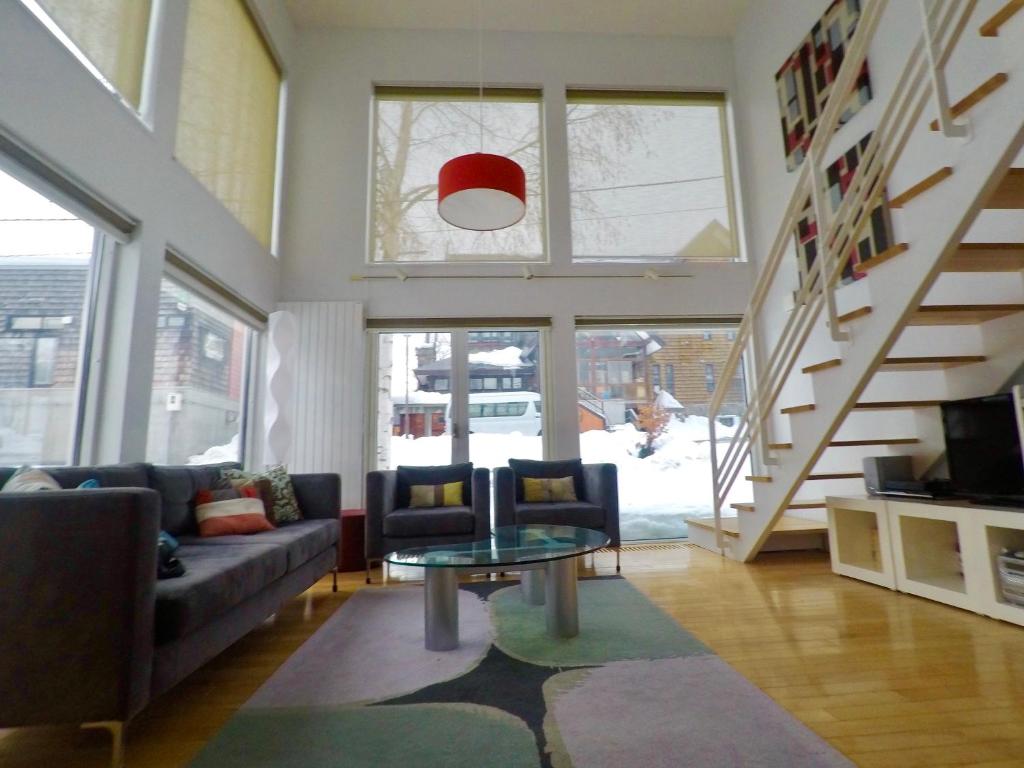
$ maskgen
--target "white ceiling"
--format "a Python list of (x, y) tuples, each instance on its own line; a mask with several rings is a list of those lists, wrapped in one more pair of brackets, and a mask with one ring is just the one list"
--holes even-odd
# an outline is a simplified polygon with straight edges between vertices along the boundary
[[(480, 0), (483, 4), (484, 27), (489, 30), (543, 32), (572, 32), (598, 34), (674, 35), (700, 37), (731, 37), (748, 0)], [(432, 29), (476, 29), (478, 0), (286, 0), (286, 7), (298, 27)]]

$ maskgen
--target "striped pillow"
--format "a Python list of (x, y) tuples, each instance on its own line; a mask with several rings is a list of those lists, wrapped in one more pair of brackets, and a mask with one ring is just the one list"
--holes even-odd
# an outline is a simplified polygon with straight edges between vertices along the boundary
[(534, 478), (526, 477), (522, 478), (524, 501), (528, 503), (549, 502), (573, 502), (578, 500), (575, 491), (574, 480), (571, 476), (560, 478)]
[[(219, 492), (201, 491), (197, 494), (195, 512), (200, 536), (207, 537), (240, 534), (251, 534), (275, 529), (267, 518), (262, 501), (256, 488), (243, 488), (240, 496), (232, 492), (218, 491)], [(226, 497), (229, 493), (236, 498)]]
[(410, 508), (426, 508), (459, 506), (463, 505), (463, 481), (458, 481), (437, 485), (410, 485)]

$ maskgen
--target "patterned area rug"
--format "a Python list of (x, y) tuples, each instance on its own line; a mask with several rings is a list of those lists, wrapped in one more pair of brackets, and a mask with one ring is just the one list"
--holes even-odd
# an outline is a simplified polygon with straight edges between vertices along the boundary
[(256, 693), (194, 760), (192, 768), (325, 768), (372, 766), (376, 768), (600, 768), (689, 766), (715, 768), (828, 768), (853, 765), (751, 684), (619, 576), (584, 579), (579, 584), (581, 635), (558, 641), (545, 633), (544, 608), (524, 604), (516, 583), (488, 581), (459, 587), (460, 648), (444, 654), (423, 649), (423, 589), (415, 586), (359, 590)]

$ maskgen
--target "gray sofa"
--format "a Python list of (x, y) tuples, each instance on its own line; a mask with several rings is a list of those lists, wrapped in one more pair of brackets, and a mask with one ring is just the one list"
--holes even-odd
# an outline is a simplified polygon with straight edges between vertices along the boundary
[[(192, 503), (197, 492), (215, 485), (224, 466), (172, 467), (138, 463), (97, 467), (67, 467), (47, 469), (65, 489), (94, 477), (101, 488), (0, 495), (0, 728), (41, 724), (101, 722), (114, 731), (116, 748), (121, 726), (152, 700), (259, 625), (287, 601), (336, 568), (339, 532), (340, 478), (335, 474), (292, 475), (292, 482), (305, 519), (253, 536), (198, 537)], [(184, 577), (156, 580), (157, 538), (161, 528), (178, 538), (181, 545), (175, 554), (186, 567)], [(15, 470), (0, 468), (0, 487)]]

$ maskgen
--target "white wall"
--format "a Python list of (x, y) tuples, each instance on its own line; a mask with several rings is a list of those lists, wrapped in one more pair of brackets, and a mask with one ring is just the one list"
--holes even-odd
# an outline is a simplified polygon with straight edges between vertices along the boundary
[[(692, 279), (643, 280), (643, 266), (572, 266), (563, 95), (567, 86), (718, 90), (733, 94), (732, 46), (725, 40), (517, 33), (485, 34), (485, 79), (489, 84), (541, 86), (544, 92), (547, 216), (550, 264), (531, 267), (539, 279), (489, 280), (483, 276), (520, 275), (520, 268), (506, 265), (460, 266), (431, 265), (403, 267), (408, 274), (435, 276), (429, 280), (352, 282), (352, 276), (394, 273), (392, 268), (367, 265), (367, 238), (372, 96), (374, 84), (471, 84), (476, 76), (476, 38), (467, 32), (302, 30), (299, 34), (290, 99), (289, 171), (283, 227), (281, 296), (284, 301), (341, 300), (362, 302), (367, 318), (529, 316), (552, 317), (549, 356), (552, 366), (551, 389), (547, 394), (555, 424), (552, 451), (557, 456), (579, 455), (576, 419), (574, 315), (630, 316), (740, 314), (747, 303), (750, 269), (746, 263), (658, 267), (664, 274), (693, 274)], [(628, 273), (637, 277), (610, 280), (599, 275)], [(543, 280), (545, 274), (569, 275), (579, 279)], [(482, 276), (476, 279), (446, 280), (456, 274)]]
[[(156, 1), (143, 120), (111, 95), (19, 1), (7, 0), (0, 4), (0, 129), (48, 160), (64, 174), (142, 223), (135, 238), (115, 258), (107, 343), (98, 345), (93, 365), (104, 390), (93, 394), (91, 423), (96, 427), (82, 456), (85, 461), (139, 460), (144, 457), (160, 278), (166, 249), (171, 247), (259, 308), (272, 311), (278, 293), (278, 261), (172, 157), (188, 3), (166, 0)], [(293, 54), (294, 32), (280, 5), (269, 0), (254, 0), (253, 6), (287, 72)]]

